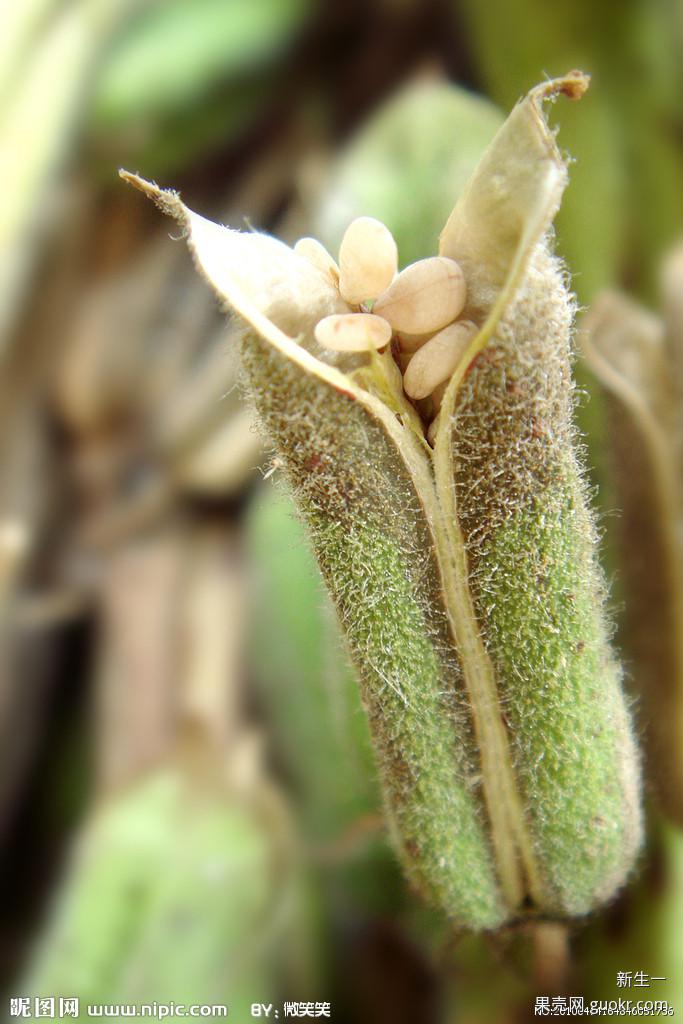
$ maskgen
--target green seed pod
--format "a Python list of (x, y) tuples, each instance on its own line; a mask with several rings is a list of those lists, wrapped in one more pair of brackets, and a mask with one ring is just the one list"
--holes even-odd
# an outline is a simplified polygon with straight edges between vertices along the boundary
[[(462, 316), (478, 326), (444, 392), (437, 420), (430, 405), (408, 402), (393, 354), (324, 353), (315, 345), (315, 326), (324, 316), (343, 311), (330, 278), (290, 254), (287, 280), (278, 242), (260, 235), (262, 273), (251, 280), (234, 257), (242, 237), (195, 216), (172, 194), (124, 174), (185, 225), (197, 263), (228, 303), (250, 324), (243, 341), (243, 366), (258, 414), (280, 458), (340, 617), (368, 712), (393, 840), (412, 884), (460, 924), (485, 930), (530, 914), (581, 915), (611, 896), (628, 874), (640, 840), (637, 757), (602, 610), (602, 585), (594, 555), (594, 531), (575, 451), (571, 417), (570, 336), (573, 308), (561, 270), (548, 252), (546, 237), (566, 183), (566, 170), (541, 111), (542, 101), (560, 92), (578, 98), (588, 82), (575, 73), (539, 87), (516, 107), (485, 153), (443, 230), (439, 254), (459, 262), (468, 291)], [(284, 332), (297, 309), (298, 342)]]
[[(459, 261), (468, 281), (468, 317), (479, 320), (504, 301), (504, 308), (472, 370), (462, 381), (452, 380), (440, 417), (452, 412), (437, 441), (436, 471), (448, 503), (453, 548), (462, 550), (462, 573), (467, 572), (472, 613), (486, 659), (482, 659), (481, 729), (499, 735), (500, 754), (490, 770), (487, 798), (501, 857), (510, 865), (508, 892), (521, 891), (549, 911), (581, 914), (611, 895), (639, 844), (638, 778), (633, 743), (620, 686), (620, 671), (610, 650), (602, 612), (603, 586), (595, 555), (595, 535), (575, 447), (570, 370), (573, 306), (560, 265), (549, 253), (544, 233), (558, 205), (567, 174), (552, 152), (554, 140), (538, 132), (521, 105), (512, 112), (507, 124), (516, 153), (528, 132), (527, 151), (540, 147), (536, 176), (509, 156), (507, 180), (498, 178), (499, 195), (492, 201), (490, 184), (502, 155), (491, 146), (441, 237), (441, 252)], [(524, 262), (513, 295), (514, 274), (502, 260), (501, 236)], [(530, 216), (520, 223), (519, 203), (525, 203)], [(490, 714), (492, 693), (496, 694), (495, 714)]]

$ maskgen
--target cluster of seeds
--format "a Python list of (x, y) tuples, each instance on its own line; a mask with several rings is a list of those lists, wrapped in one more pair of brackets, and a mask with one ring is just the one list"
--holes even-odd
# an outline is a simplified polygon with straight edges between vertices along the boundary
[(311, 238), (302, 238), (294, 249), (330, 278), (352, 312), (325, 317), (316, 325), (315, 336), (321, 347), (342, 352), (359, 352), (384, 349), (388, 344), (402, 373), (404, 392), (415, 403), (430, 399), (419, 411), (430, 420), (437, 414), (445, 388), (477, 330), (474, 322), (458, 319), (465, 307), (466, 287), (459, 263), (446, 257), (431, 257), (413, 263), (397, 274), (398, 256), (396, 242), (385, 225), (371, 217), (359, 217), (349, 225), (341, 242), (338, 265), (319, 242)]

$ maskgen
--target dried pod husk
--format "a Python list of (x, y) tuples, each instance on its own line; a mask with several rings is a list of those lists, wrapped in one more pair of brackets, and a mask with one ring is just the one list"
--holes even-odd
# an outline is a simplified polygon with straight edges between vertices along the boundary
[[(376, 751), (391, 833), (409, 878), (423, 894), (461, 925), (484, 930), (531, 915), (581, 915), (611, 896), (630, 871), (640, 837), (637, 761), (617, 668), (608, 645), (592, 522), (576, 457), (571, 422), (570, 331), (573, 310), (562, 273), (544, 243), (566, 181), (566, 170), (541, 112), (541, 101), (561, 92), (578, 97), (587, 83), (577, 72), (539, 87), (517, 106), (486, 152), (443, 231), (441, 254), (460, 263), (469, 288), (465, 317), (483, 326), (470, 343), (443, 396), (433, 452), (393, 376), (368, 372), (359, 386), (357, 357), (340, 354), (334, 367), (316, 358), (311, 336), (321, 315), (312, 308), (299, 319), (296, 342), (267, 317), (212, 251), (206, 261), (192, 215), (175, 197), (134, 180), (186, 226), (197, 262), (214, 284), (221, 266), (220, 292), (248, 324), (242, 347), (244, 371), (260, 419), (278, 453), (336, 607), (359, 678)], [(373, 371), (391, 355), (364, 357)]]
[(221, 297), (234, 307), (236, 298), (243, 298), (270, 323), (295, 337), (300, 337), (302, 325), (306, 325), (310, 342), (314, 324), (324, 317), (336, 313), (349, 313), (349, 307), (329, 280), (307, 259), (273, 237), (254, 232), (240, 232), (226, 228), (186, 209), (175, 192), (161, 190), (133, 174), (122, 170), (120, 176), (154, 200), (163, 212), (179, 220), (189, 233), (192, 248), (204, 274)]
[(665, 812), (683, 825), (683, 556), (680, 529), (683, 501), (680, 468), (681, 427), (678, 392), (682, 362), (676, 333), (679, 327), (681, 273), (676, 287), (675, 261), (667, 266), (665, 289), (666, 322), (619, 293), (602, 293), (583, 320), (582, 341), (587, 362), (604, 388), (609, 464), (619, 515), (613, 520), (619, 556), (619, 578), (624, 591), (623, 644), (630, 660), (646, 745), (649, 778)]

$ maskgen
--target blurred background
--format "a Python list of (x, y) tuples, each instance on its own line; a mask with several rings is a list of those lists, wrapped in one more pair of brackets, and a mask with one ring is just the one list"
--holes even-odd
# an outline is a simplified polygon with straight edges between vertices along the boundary
[[(78, 996), (83, 1001), (228, 1003), (234, 1021), (249, 1020), (251, 1003), (330, 1001), (337, 1022), (516, 1022), (533, 1018), (536, 995), (666, 999), (683, 1013), (683, 850), (677, 792), (663, 803), (649, 774), (650, 832), (638, 875), (614, 905), (572, 928), (570, 969), (555, 970), (550, 933), (547, 957), (521, 932), (485, 938), (458, 935), (409, 893), (388, 845), (363, 713), (334, 619), (270, 454), (264, 450), (240, 395), (233, 331), (167, 220), (116, 177), (120, 165), (180, 190), (191, 208), (223, 223), (269, 231), (289, 242), (312, 233), (335, 251), (344, 228), (356, 214), (376, 215), (392, 228), (403, 264), (436, 252), (438, 233), (474, 164), (513, 103), (536, 82), (578, 67), (593, 75), (583, 102), (557, 109), (560, 144), (575, 160), (556, 235), (584, 309), (609, 287), (656, 308), (661, 261), (683, 233), (683, 3), (679, 0), (574, 0), (573, 4), (496, 0), (21, 0), (0, 14), (0, 360), (0, 965), (4, 998)], [(628, 574), (623, 573), (622, 504), (612, 451), (609, 402), (581, 363), (580, 417), (600, 506), (604, 554), (634, 706), (640, 709), (639, 685), (682, 623), (654, 613), (643, 645), (630, 644)], [(668, 978), (629, 992), (617, 990), (617, 970)], [(683, 667), (660, 661), (656, 668), (674, 694), (683, 695)], [(651, 772), (675, 775), (673, 746)], [(673, 599), (663, 584), (654, 588), (654, 612)]]

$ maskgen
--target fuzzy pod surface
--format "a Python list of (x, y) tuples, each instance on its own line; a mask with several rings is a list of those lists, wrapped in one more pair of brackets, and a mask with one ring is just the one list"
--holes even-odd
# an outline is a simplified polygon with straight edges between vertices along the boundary
[(365, 357), (324, 354), (312, 338), (319, 318), (342, 310), (336, 290), (272, 239), (260, 235), (261, 261), (259, 277), (244, 270), (245, 237), (196, 217), (172, 194), (127, 176), (185, 225), (197, 263), (227, 303), (247, 321), (241, 356), (256, 410), (282, 465), (339, 615), (370, 722), (392, 838), (411, 883), (459, 924), (486, 930), (532, 915), (582, 915), (611, 896), (627, 876), (641, 840), (637, 756), (603, 611), (603, 586), (594, 554), (595, 538), (572, 427), (571, 340), (573, 305), (563, 272), (550, 253), (548, 233), (565, 187), (566, 169), (541, 110), (543, 101), (561, 93), (577, 99), (588, 84), (580, 72), (538, 87), (517, 105), (482, 157), (441, 234), (439, 254), (459, 261), (469, 289), (465, 315), (479, 327), (447, 387), (429, 444), (416, 410), (405, 397), (390, 353)]

